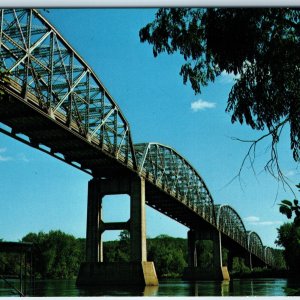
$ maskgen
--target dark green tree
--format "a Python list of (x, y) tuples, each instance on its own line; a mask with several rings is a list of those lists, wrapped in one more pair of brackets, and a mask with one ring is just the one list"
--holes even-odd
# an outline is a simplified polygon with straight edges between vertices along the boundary
[(158, 277), (177, 277), (182, 275), (184, 267), (188, 266), (187, 265), (187, 260), (186, 256), (187, 250), (187, 243), (185, 239), (175, 238), (165, 235), (160, 235), (155, 238), (147, 240), (148, 260), (154, 262), (156, 270)]
[(27, 234), (22, 240), (24, 242), (32, 242), (35, 246), (35, 270), (38, 276), (45, 278), (72, 278), (77, 276), (80, 264), (84, 259), (84, 244), (83, 239), (77, 239), (73, 236), (62, 232), (58, 230), (59, 231), (50, 231), (49, 233), (39, 232), (38, 234), (32, 233)]
[(272, 249), (274, 260), (275, 269), (280, 270), (286, 270), (287, 267), (285, 257), (284, 259), (284, 254), (282, 249)]
[(129, 231), (125, 230), (122, 230), (119, 235), (119, 240), (117, 241), (109, 241), (104, 243), (103, 245), (103, 249), (104, 261), (107, 262), (129, 262), (130, 260), (130, 236)]
[(229, 94), (226, 111), (232, 113), (231, 122), (245, 123), (255, 130), (262, 130), (267, 129), (267, 134), (261, 136), (258, 140), (252, 141), (248, 154), (255, 150), (256, 143), (267, 136), (271, 136), (272, 140), (271, 157), (266, 166), (271, 173), (277, 170), (279, 175), (284, 178), (278, 165), (277, 146), (282, 129), (286, 124), (290, 124), (290, 144), (295, 162), (299, 161), (300, 147), (300, 83), (299, 79), (300, 71), (300, 13), (300, 9), (278, 8), (212, 8), (204, 9), (182, 8), (158, 9), (154, 21), (141, 29), (139, 34), (141, 42), (147, 42), (153, 46), (154, 57), (163, 52), (170, 54), (180, 53), (184, 60), (180, 73), (185, 84), (189, 81), (195, 93), (201, 93), (201, 87), (212, 81), (223, 72), (232, 73), (238, 76)]
[(213, 267), (213, 242), (209, 240), (204, 240), (200, 241), (197, 241), (196, 245), (197, 249), (197, 253), (198, 265), (202, 267), (204, 269), (212, 269)]
[(130, 234), (128, 230), (123, 230), (120, 232), (119, 239), (120, 237), (119, 248), (119, 260), (121, 261), (128, 262), (130, 259)]
[[(298, 200), (294, 198), (293, 202), (289, 200), (282, 200), (280, 204), (280, 208), (279, 209), (282, 214), (286, 215), (289, 220), (294, 216), (293, 222), (283, 224), (278, 230), (278, 237), (275, 243), (283, 247), (284, 247), (284, 251), (283, 251), (287, 266), (293, 274), (297, 274), (300, 267), (300, 208)], [(299, 184), (295, 186), (300, 190), (300, 186)]]
[[(185, 239), (175, 238), (165, 235), (160, 235), (155, 238), (147, 238), (147, 259), (150, 261), (154, 261), (156, 270), (159, 277), (178, 277), (182, 275), (184, 267), (187, 265), (187, 243)], [(119, 235), (120, 239), (116, 241), (108, 241), (103, 243), (104, 253), (104, 262), (126, 262), (130, 261), (130, 237), (128, 231), (124, 230)]]
[[(295, 215), (294, 218), (293, 222), (295, 226), (299, 227), (300, 225), (300, 210), (299, 201), (296, 199), (294, 199), (292, 203), (290, 200), (282, 200), (280, 204), (280, 209), (279, 209), (282, 214), (286, 215), (288, 219), (291, 219), (293, 215)], [(296, 188), (300, 189), (300, 184), (299, 184), (295, 186), (298, 187)]]
[(281, 225), (278, 231), (278, 236), (275, 242), (278, 245), (284, 248), (283, 254), (288, 268), (293, 275), (297, 275), (299, 277), (298, 272), (300, 268), (300, 227), (295, 225), (294, 223), (286, 223)]

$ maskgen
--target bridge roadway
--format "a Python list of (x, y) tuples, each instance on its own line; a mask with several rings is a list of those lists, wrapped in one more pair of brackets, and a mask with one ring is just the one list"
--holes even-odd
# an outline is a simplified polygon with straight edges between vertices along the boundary
[[(0, 38), (0, 59), (1, 69), (10, 72), (0, 80), (2, 94), (0, 100), (0, 131), (5, 134), (51, 155), (91, 175), (96, 179), (107, 180), (130, 178), (141, 178), (145, 185), (144, 191), (146, 204), (190, 228), (190, 242), (189, 267), (197, 267), (197, 261), (193, 258), (197, 239), (215, 239), (211, 236), (217, 236), (217, 243), (227, 247), (232, 254), (245, 257), (249, 264), (272, 266), (273, 262), (272, 250), (264, 245), (256, 233), (247, 231), (237, 212), (229, 205), (215, 205), (212, 196), (203, 179), (187, 160), (170, 147), (155, 143), (133, 144), (129, 125), (117, 104), (94, 72), (58, 32), (36, 9), (1, 9), (0, 14), (1, 21)], [(107, 225), (105, 229), (127, 228), (126, 224)], [(222, 263), (219, 247), (219, 257)], [(95, 260), (101, 259), (101, 254)]]

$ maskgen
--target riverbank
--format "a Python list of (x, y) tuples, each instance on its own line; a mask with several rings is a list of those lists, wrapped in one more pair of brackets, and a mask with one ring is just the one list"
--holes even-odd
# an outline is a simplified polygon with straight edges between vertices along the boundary
[(261, 269), (259, 270), (248, 271), (238, 272), (233, 272), (230, 274), (231, 278), (240, 278), (238, 279), (247, 278), (287, 278), (292, 277), (291, 274), (289, 274), (288, 270), (284, 269), (275, 270), (271, 269)]

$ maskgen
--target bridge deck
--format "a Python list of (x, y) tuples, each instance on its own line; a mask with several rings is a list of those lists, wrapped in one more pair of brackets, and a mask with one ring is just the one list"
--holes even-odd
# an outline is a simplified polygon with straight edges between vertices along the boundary
[[(79, 133), (78, 125), (70, 123), (67, 127), (65, 118), (57, 113), (53, 116), (45, 109), (43, 112), (37, 104), (37, 100), (33, 98), (27, 98), (26, 102), (20, 95), (20, 91), (13, 86), (4, 88), (10, 96), (3, 98), (0, 102), (0, 121), (14, 130), (9, 134), (16, 138), (21, 134), (27, 137), (18, 137), (24, 142), (31, 146), (45, 151), (49, 154), (70, 164), (94, 176), (103, 176), (118, 173), (128, 173), (129, 171), (127, 166), (105, 151), (105, 145), (99, 145), (99, 141), (95, 139), (89, 141)], [(43, 145), (49, 148), (42, 147)]]

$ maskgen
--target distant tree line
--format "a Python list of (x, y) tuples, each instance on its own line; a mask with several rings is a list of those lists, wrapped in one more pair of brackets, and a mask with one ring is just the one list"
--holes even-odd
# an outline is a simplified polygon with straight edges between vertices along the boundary
[[(75, 237), (58, 230), (48, 232), (30, 233), (22, 238), (22, 242), (31, 242), (35, 244), (34, 264), (35, 274), (36, 278), (51, 279), (65, 279), (74, 278), (77, 276), (81, 262), (85, 260), (85, 239)], [(148, 260), (154, 262), (157, 274), (159, 278), (168, 277), (180, 277), (188, 263), (187, 250), (187, 240), (182, 238), (176, 238), (165, 235), (160, 235), (156, 237), (147, 239), (147, 246)], [(104, 262), (130, 262), (130, 239), (128, 231), (121, 231), (119, 240), (103, 242)], [(211, 241), (197, 241), (198, 264), (207, 269), (211, 268), (213, 264), (213, 246)], [(20, 259), (18, 254), (12, 254), (0, 253), (0, 274), (19, 274), (19, 269)], [(233, 263), (233, 272), (238, 273), (250, 271), (242, 258), (234, 258)], [(284, 266), (285, 263), (282, 256), (281, 251), (278, 251), (277, 266)], [(223, 262), (227, 261), (228, 250), (223, 249)]]
[[(51, 231), (48, 233), (41, 232), (37, 233), (30, 233), (23, 237), (21, 241), (34, 243), (34, 251), (33, 256), (35, 276), (38, 278), (66, 279), (75, 277), (78, 272), (81, 262), (83, 261), (85, 249), (85, 240), (80, 238), (76, 238), (73, 236), (59, 231)], [(20, 262), (20, 255), (11, 253), (0, 253), (0, 274), (10, 275), (11, 274), (19, 274)], [(29, 258), (27, 263), (29, 264)]]
[[(179, 277), (183, 273), (183, 269), (187, 266), (187, 239), (171, 237), (167, 235), (160, 235), (155, 238), (147, 238), (147, 259), (154, 262), (158, 277)], [(104, 257), (104, 261), (111, 262), (117, 261), (130, 262), (130, 244), (129, 233), (126, 231), (122, 231), (120, 235), (120, 241), (113, 241), (105, 242), (103, 246)]]

